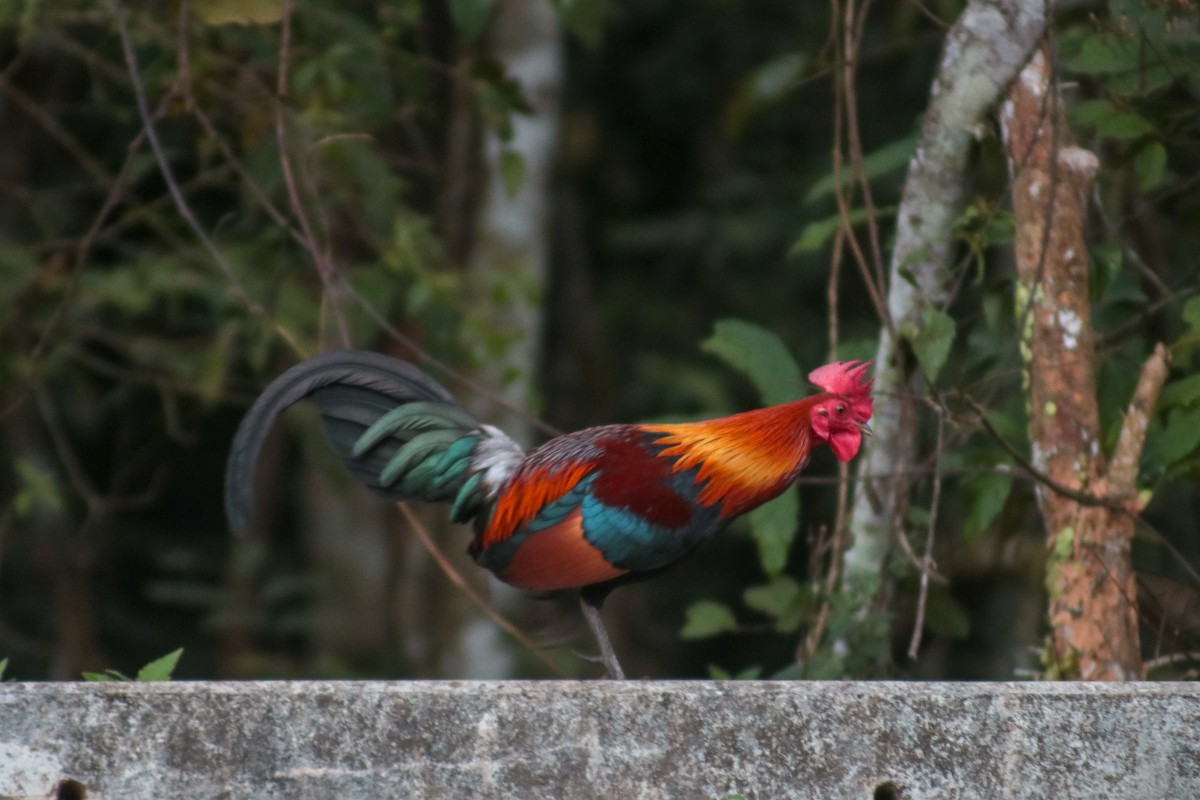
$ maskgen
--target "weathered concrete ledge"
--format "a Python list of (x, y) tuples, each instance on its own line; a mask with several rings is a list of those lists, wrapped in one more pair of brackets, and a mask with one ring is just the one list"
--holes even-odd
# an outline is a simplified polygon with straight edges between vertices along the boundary
[(681, 798), (701, 800), (740, 794), (748, 800), (803, 798), (874, 800), (944, 798), (1200, 798), (1200, 683), (1088, 684), (1007, 683), (1003, 684), (743, 682), (628, 682), (322, 682), (103, 684), (0, 684), (0, 797), (63, 798), (121, 798), (485, 798)]

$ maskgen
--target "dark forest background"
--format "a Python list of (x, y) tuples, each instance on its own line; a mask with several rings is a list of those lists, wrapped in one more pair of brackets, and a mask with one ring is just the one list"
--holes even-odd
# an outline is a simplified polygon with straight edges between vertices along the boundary
[[(965, 8), (948, 0), (842, 3), (621, 0), (440, 0), (105, 2), (0, 0), (0, 657), (6, 679), (70, 679), (111, 668), (126, 673), (181, 647), (176, 678), (593, 676), (592, 646), (573, 603), (527, 598), (490, 580), (464, 556), (468, 532), (449, 528), (436, 508), (419, 517), (467, 584), (537, 643), (535, 650), (506, 635), (440, 568), (399, 511), (353, 487), (322, 442), (312, 413), (290, 412), (263, 455), (255, 533), (234, 540), (222, 515), (223, 464), (239, 417), (268, 380), (305, 356), (348, 345), (415, 359), (474, 410), (527, 441), (595, 423), (710, 417), (762, 404), (789, 371), (876, 353), (881, 317), (850, 254), (851, 237), (877, 231), (884, 255), (948, 30)], [(874, 677), (1007, 680), (1045, 675), (1047, 539), (1030, 478), (1012, 454), (1030, 452), (1014, 289), (1009, 173), (994, 117), (975, 131), (949, 294), (909, 343), (926, 376), (915, 448), (904, 464), (913, 493), (868, 601), (836, 586), (850, 472), (822, 452), (784, 503), (736, 525), (667, 575), (614, 593), (605, 611), (627, 670), (637, 677)], [(1142, 362), (1157, 341), (1171, 346), (1172, 370), (1149, 425), (1139, 484), (1147, 503), (1134, 542), (1142, 652), (1150, 678), (1195, 677), (1200, 663), (1200, 270), (1200, 31), (1192, 1), (1066, 3), (1053, 13), (1046, 38), (1074, 136), (1101, 160), (1088, 223), (1101, 423), (1111, 449)], [(947, 404), (957, 391), (988, 411), (989, 428)], [(861, 154), (853, 192), (846, 163)], [(841, 80), (853, 61), (854, 93)]]

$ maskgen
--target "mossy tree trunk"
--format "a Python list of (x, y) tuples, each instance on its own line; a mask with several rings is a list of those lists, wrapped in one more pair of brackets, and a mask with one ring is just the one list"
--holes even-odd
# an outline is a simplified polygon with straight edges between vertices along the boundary
[(1089, 301), (1089, 261), (1086, 237), (1087, 202), (1099, 162), (1094, 154), (1072, 144), (1048, 58), (1039, 50), (1019, 75), (1000, 114), (1012, 181), (1017, 269), (1015, 305), (1028, 394), (1032, 467), (1042, 474), (1036, 495), (1047, 532), (1050, 642), (1046, 657), (1050, 677), (1092, 680), (1120, 680), (1142, 678), (1135, 577), (1129, 549), (1140, 504), (1135, 480), (1148, 421), (1167, 373), (1167, 349), (1159, 344), (1144, 366), (1112, 458), (1104, 454), (1096, 388), (1095, 337)]

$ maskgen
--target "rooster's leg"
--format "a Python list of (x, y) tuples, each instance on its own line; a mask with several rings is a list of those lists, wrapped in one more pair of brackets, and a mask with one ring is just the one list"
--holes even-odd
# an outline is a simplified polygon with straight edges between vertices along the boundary
[(624, 679), (624, 673), (617, 659), (600, 613), (600, 609), (607, 592), (591, 592), (586, 589), (580, 595), (582, 613), (599, 646), (602, 660), (610, 678), (615, 679)]

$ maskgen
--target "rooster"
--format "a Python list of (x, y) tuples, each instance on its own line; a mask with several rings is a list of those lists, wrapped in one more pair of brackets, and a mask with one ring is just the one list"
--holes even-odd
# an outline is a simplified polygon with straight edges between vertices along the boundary
[(480, 423), (441, 386), (410, 363), (366, 351), (339, 351), (313, 357), (289, 369), (268, 386), (243, 419), (233, 441), (226, 474), (226, 512), (234, 532), (247, 528), (258, 453), (275, 419), (292, 404), (308, 398), (320, 408), (326, 437), (347, 467), (362, 483), (392, 499), (449, 503), (452, 521), (475, 524), (469, 554), (504, 582), (528, 591), (579, 590), (584, 616), (596, 638), (610, 677), (624, 677), (600, 619), (599, 608), (612, 587), (657, 573), (683, 558), (732, 520), (782, 493), (798, 477), (816, 445), (824, 442), (843, 463), (856, 456), (873, 411), (866, 363), (837, 362), (818, 368), (807, 377), (824, 392), (784, 404), (692, 423), (603, 425), (559, 436), (528, 452), (495, 426)]

